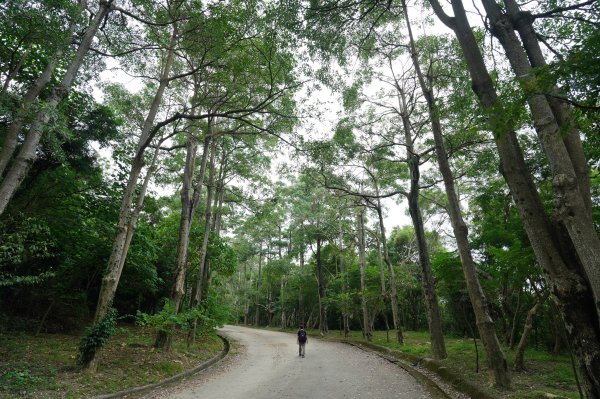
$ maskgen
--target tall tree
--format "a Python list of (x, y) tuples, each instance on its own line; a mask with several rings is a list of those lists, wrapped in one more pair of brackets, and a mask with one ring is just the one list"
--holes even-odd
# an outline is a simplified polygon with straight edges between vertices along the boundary
[[(580, 233), (588, 230), (583, 204), (586, 202), (578, 187), (585, 187), (585, 183), (579, 184), (568, 157), (559, 159), (554, 152), (548, 155), (556, 163), (554, 173), (561, 169), (553, 181), (557, 202), (556, 207), (558, 220), (553, 220), (547, 213), (526, 164), (513, 124), (505, 119), (506, 114), (503, 105), (499, 102), (497, 93), (466, 15), (462, 0), (452, 0), (453, 16), (448, 16), (437, 0), (429, 0), (437, 17), (454, 32), (459, 42), (471, 76), (473, 89), (489, 116), (489, 126), (493, 133), (501, 163), (501, 171), (510, 188), (538, 261), (546, 273), (560, 312), (567, 328), (567, 332), (581, 373), (585, 392), (592, 397), (600, 397), (600, 382), (597, 377), (600, 373), (600, 345), (598, 307), (590, 276), (579, 258), (577, 247), (565, 244), (573, 241), (584, 242), (569, 230), (581, 223)], [(564, 150), (565, 144), (558, 137), (554, 128), (555, 118), (551, 117), (549, 126), (551, 133), (543, 138)], [(563, 213), (570, 207), (575, 207), (574, 219)]]

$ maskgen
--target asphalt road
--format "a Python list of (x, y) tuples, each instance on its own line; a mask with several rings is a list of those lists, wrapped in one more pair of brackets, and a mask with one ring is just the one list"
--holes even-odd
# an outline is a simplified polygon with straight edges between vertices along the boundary
[(396, 398), (414, 399), (437, 398), (432, 393), (401, 368), (371, 353), (340, 343), (327, 342), (309, 337), (306, 349), (306, 358), (299, 358), (295, 334), (261, 330), (234, 326), (227, 326), (221, 331), (240, 345), (235, 346), (234, 353), (226, 358), (221, 364), (198, 374), (179, 385), (165, 388), (143, 396), (151, 398), (190, 399), (254, 399), (305, 398), (321, 399), (350, 398), (371, 398), (375, 399)]

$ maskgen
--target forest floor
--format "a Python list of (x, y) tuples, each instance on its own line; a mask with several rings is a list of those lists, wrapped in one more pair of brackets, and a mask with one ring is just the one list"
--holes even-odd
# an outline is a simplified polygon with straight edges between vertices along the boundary
[(132, 387), (154, 383), (196, 366), (212, 358), (222, 350), (223, 344), (220, 338), (215, 335), (199, 336), (191, 347), (187, 347), (184, 336), (175, 336), (172, 351), (155, 350), (152, 346), (155, 335), (149, 330), (131, 326), (120, 326), (105, 348), (99, 354), (98, 372), (94, 373), (83, 372), (75, 363), (80, 335), (44, 334), (0, 333), (0, 398), (81, 398), (124, 390)]
[[(528, 348), (525, 354), (525, 366), (528, 370), (521, 372), (511, 371), (513, 386), (511, 390), (502, 390), (490, 388), (487, 377), (486, 357), (480, 340), (476, 340), (479, 354), (479, 372), (476, 372), (476, 361), (477, 357), (473, 339), (445, 337), (448, 358), (439, 362), (466, 380), (485, 388), (498, 398), (515, 399), (569, 398), (576, 399), (580, 398), (569, 355), (552, 355), (545, 351)], [(389, 332), (389, 340), (385, 331), (376, 331), (371, 343), (419, 357), (431, 357), (429, 334), (425, 332), (404, 331), (404, 345), (399, 345), (395, 340), (394, 330)], [(352, 331), (347, 339), (356, 342), (366, 342), (362, 337), (362, 332)], [(503, 348), (510, 368), (512, 366), (516, 350)], [(339, 331), (330, 331), (327, 336), (334, 339), (343, 337)], [(318, 331), (309, 331), (309, 335), (318, 336)]]

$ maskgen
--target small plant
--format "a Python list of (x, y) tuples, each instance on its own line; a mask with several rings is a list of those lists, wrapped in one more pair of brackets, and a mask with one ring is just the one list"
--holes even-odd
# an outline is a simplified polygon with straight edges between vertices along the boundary
[(82, 338), (79, 344), (79, 349), (77, 361), (80, 365), (86, 366), (93, 360), (97, 351), (108, 342), (109, 338), (115, 333), (116, 329), (117, 311), (113, 308), (109, 308), (107, 314), (97, 323), (86, 330), (86, 334)]
[(32, 375), (29, 370), (22, 370), (20, 371), (10, 371), (6, 373), (0, 377), (0, 381), (2, 386), (12, 390), (20, 390), (24, 389), (29, 388), (35, 383), (41, 381), (41, 378)]
[(207, 310), (198, 308), (175, 314), (174, 304), (170, 301), (166, 301), (162, 310), (152, 315), (138, 311), (137, 316), (137, 324), (144, 327), (149, 327), (170, 335), (175, 327), (188, 332), (194, 320), (198, 320), (198, 325), (207, 330), (212, 331), (218, 325), (217, 321), (207, 315)]

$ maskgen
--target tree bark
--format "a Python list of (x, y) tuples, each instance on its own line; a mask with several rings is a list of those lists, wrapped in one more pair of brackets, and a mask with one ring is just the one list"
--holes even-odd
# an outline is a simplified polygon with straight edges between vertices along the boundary
[[(494, 323), (490, 315), (486, 298), (478, 278), (468, 239), (468, 228), (463, 219), (459, 201), (455, 188), (453, 174), (448, 161), (448, 156), (445, 148), (438, 111), (431, 87), (426, 84), (424, 75), (421, 70), (413, 40), (411, 40), (411, 56), (419, 82), (427, 103), (434, 139), (439, 168), (442, 175), (448, 199), (449, 213), (462, 265), (468, 292), (474, 311), (477, 325), (487, 356), (489, 376), (492, 385), (509, 388), (511, 384), (510, 374), (507, 363), (496, 334)], [(406, 6), (403, 0), (405, 10)]]
[(318, 285), (319, 307), (319, 329), (321, 335), (325, 335), (328, 330), (327, 326), (326, 309), (324, 302), (325, 294), (325, 285), (321, 255), (321, 243), (322, 239), (317, 236), (316, 243), (317, 248), (316, 253), (317, 275)]
[[(99, 8), (81, 40), (76, 53), (69, 65), (61, 82), (53, 88), (43, 110), (40, 110), (32, 121), (25, 140), (0, 185), (0, 216), (4, 212), (9, 202), (12, 198), (29, 170), (36, 157), (36, 151), (43, 133), (43, 129), (51, 119), (51, 111), (67, 96), (88, 52), (92, 42), (100, 26), (112, 8), (112, 1), (100, 0)], [(4, 169), (15, 147), (11, 145), (13, 132), (6, 139), (11, 140), (8, 144), (7, 153), (2, 155), (2, 162)], [(52, 72), (48, 66), (40, 78), (40, 88), (37, 94), (45, 87), (46, 72)], [(22, 115), (23, 119), (30, 106), (25, 108)], [(21, 128), (14, 128), (17, 135)], [(37, 90), (32, 88), (32, 94)]]
[[(431, 341), (432, 356), (436, 359), (446, 359), (447, 355), (442, 328), (442, 321), (437, 298), (429, 252), (421, 209), (419, 203), (420, 185), (419, 155), (414, 151), (411, 127), (404, 90), (398, 85), (399, 100), (404, 132), (407, 155), (407, 161), (411, 177), (410, 190), (407, 196), (409, 211), (414, 228), (422, 274), (422, 282)], [(414, 41), (406, 8), (405, 14), (413, 55), (413, 63), (418, 63)], [(422, 88), (423, 91), (428, 87)]]
[[(182, 303), (185, 293), (185, 282), (187, 270), (187, 264), (190, 234), (195, 210), (195, 206), (191, 192), (196, 159), (197, 145), (197, 139), (191, 130), (191, 126), (188, 125), (188, 135), (186, 147), (186, 161), (184, 168), (182, 187), (180, 195), (182, 207), (178, 235), (177, 257), (172, 289), (171, 290), (171, 299), (173, 303), (175, 314), (177, 314), (181, 311)], [(208, 155), (208, 147), (210, 140), (210, 136), (207, 131), (205, 137), (200, 172), (195, 190), (201, 190), (203, 185), (205, 171)], [(171, 347), (170, 334), (160, 330), (157, 334), (154, 345), (155, 348)]]
[(209, 120), (209, 133), (212, 137), (210, 149), (209, 176), (207, 191), (203, 240), (200, 252), (200, 268), (198, 273), (195, 291), (195, 294), (192, 301), (192, 308), (199, 306), (202, 300), (205, 281), (207, 273), (207, 256), (209, 240), (211, 230), (212, 212), (212, 198), (214, 194), (215, 174), (215, 161), (217, 149), (217, 142), (214, 131), (214, 120)]
[(459, 0), (452, 0), (455, 17), (449, 17), (444, 11), (437, 0), (429, 0), (438, 18), (455, 32), (466, 60), (472, 80), (472, 87), (484, 109), (488, 111), (490, 129), (492, 130), (501, 162), (501, 171), (508, 185), (539, 263), (544, 270), (559, 311), (564, 322), (573, 353), (577, 361), (585, 392), (589, 397), (600, 398), (600, 328), (595, 297), (584, 270), (577, 260), (577, 255), (568, 244), (570, 240), (559, 223), (552, 221), (546, 212), (525, 162), (513, 128), (503, 120), (504, 116), (502, 104), (497, 101), (497, 95), (474, 36), (468, 22), (464, 8)]
[(522, 334), (516, 351), (514, 363), (513, 367), (514, 371), (521, 371), (525, 370), (524, 363), (524, 355), (530, 333), (532, 329), (532, 325), (533, 319), (545, 301), (548, 295), (540, 295), (536, 301), (535, 305), (530, 309), (527, 315), (524, 326)]
[[(570, 156), (577, 179), (582, 198), (589, 213), (588, 217), (592, 218), (591, 211), (592, 205), (590, 193), (589, 174), (589, 170), (584, 154), (579, 132), (573, 120), (570, 107), (564, 103), (558, 100), (555, 96), (547, 95), (546, 98), (551, 108), (557, 122), (560, 127), (565, 146)], [(519, 6), (515, 0), (505, 0), (506, 10), (509, 16), (511, 22), (518, 32), (532, 67), (537, 68), (543, 67), (547, 65), (539, 43), (538, 37), (533, 27), (533, 19), (530, 12), (521, 11)], [(550, 88), (552, 94), (561, 92), (557, 87)]]
[(117, 233), (107, 268), (103, 277), (98, 299), (94, 320), (95, 324), (105, 316), (114, 297), (120, 278), (123, 264), (122, 259), (126, 258), (126, 245), (129, 222), (132, 216), (131, 208), (139, 176), (144, 165), (144, 154), (151, 137), (154, 122), (165, 90), (169, 82), (169, 77), (174, 55), (174, 48), (178, 30), (174, 28), (172, 33), (170, 47), (166, 56), (159, 84), (143, 126), (141, 134), (123, 198), (121, 206), (117, 228)]
[[(562, 132), (546, 96), (531, 91), (531, 87), (536, 87), (536, 79), (532, 72), (532, 67), (508, 17), (493, 0), (484, 0), (483, 3), (490, 21), (492, 34), (501, 42), (511, 66), (527, 96), (527, 100), (536, 131), (549, 164), (553, 179), (555, 213), (560, 223), (564, 224), (581, 264), (586, 272), (596, 304), (596, 310), (600, 318), (600, 241), (591, 216), (591, 202), (587, 172), (582, 176), (576, 172), (582, 160), (577, 155), (573, 161), (571, 157), (576, 146), (571, 146), (571, 154), (567, 149)], [(566, 137), (579, 134), (575, 131), (571, 131)], [(583, 156), (582, 147), (579, 155)], [(560, 112), (562, 106), (555, 110)]]
[(357, 234), (358, 244), (360, 275), (360, 283), (361, 291), (360, 291), (362, 315), (363, 333), (363, 338), (366, 338), (370, 342), (372, 338), (372, 333), (370, 327), (366, 298), (366, 284), (365, 280), (366, 264), (365, 248), (364, 225), (364, 209), (361, 207), (357, 212)]
[[(387, 267), (390, 291), (390, 301), (392, 313), (392, 319), (395, 331), (396, 331), (396, 340), (399, 344), (403, 344), (404, 340), (402, 328), (402, 324), (399, 317), (398, 311), (399, 307), (398, 300), (397, 287), (395, 273), (393, 266), (389, 257), (389, 253), (385, 228), (380, 200), (378, 198), (376, 209), (378, 215), (378, 219), (383, 250), (383, 258)], [(378, 188), (376, 185), (376, 193), (379, 194)]]
[[(305, 315), (304, 294), (304, 288), (301, 282), (299, 286), (299, 294), (298, 292), (299, 297), (298, 299), (300, 324), (307, 326), (306, 325)], [(305, 257), (305, 247), (303, 242), (301, 245), (300, 258), (299, 262), (300, 266), (300, 271), (302, 276), (304, 275)]]

